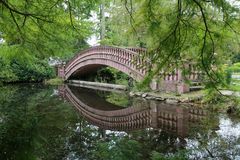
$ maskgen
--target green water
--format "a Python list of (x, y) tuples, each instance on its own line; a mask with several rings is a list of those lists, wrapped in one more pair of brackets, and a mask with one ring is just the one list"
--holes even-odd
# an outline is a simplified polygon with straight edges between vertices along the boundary
[[(203, 159), (240, 159), (240, 119), (229, 117), (228, 115), (213, 113), (201, 109), (182, 106), (167, 105), (160, 102), (129, 98), (126, 93), (117, 93), (66, 86), (53, 87), (36, 84), (23, 84), (0, 87), (0, 160), (14, 159), (26, 160), (30, 159), (43, 160), (55, 160), (66, 159), (70, 160), (91, 159), (114, 159), (118, 160), (137, 159)], [(107, 114), (118, 110), (121, 114), (117, 116)], [(101, 114), (107, 117), (104, 121), (97, 114)], [(132, 112), (137, 108), (141, 108), (141, 111)], [(121, 121), (116, 121), (119, 116)], [(127, 116), (127, 120), (123, 119)]]

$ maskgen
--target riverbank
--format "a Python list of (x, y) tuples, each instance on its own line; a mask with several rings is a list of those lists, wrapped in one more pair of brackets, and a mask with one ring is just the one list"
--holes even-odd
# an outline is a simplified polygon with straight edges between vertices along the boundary
[(81, 87), (97, 90), (115, 92), (123, 92), (123, 94), (128, 95), (131, 97), (136, 97), (148, 100), (153, 100), (160, 101), (164, 103), (173, 104), (184, 104), (194, 106), (198, 106), (202, 108), (207, 108), (211, 110), (213, 110), (217, 112), (231, 113), (235, 114), (239, 116), (240, 114), (240, 97), (240, 92), (238, 92), (227, 90), (221, 90), (222, 95), (218, 93), (211, 95), (204, 90), (197, 91), (193, 91), (188, 93), (181, 94), (161, 92), (155, 91), (149, 91), (145, 92), (135, 91), (128, 90), (128, 87), (124, 85), (108, 84), (107, 83), (93, 82), (74, 80), (69, 81), (65, 82), (63, 80), (59, 79), (55, 79), (51, 80), (47, 81), (49, 82), (44, 82), (45, 85), (52, 85), (57, 86), (66, 84)]
[(55, 78), (47, 80), (44, 81), (44, 84), (51, 85), (63, 85), (64, 84), (64, 80), (60, 78), (56, 77), (58, 78)]
[[(128, 92), (129, 96), (132, 97), (140, 97), (145, 99), (161, 101), (165, 101), (167, 103), (201, 103), (203, 100), (204, 96), (206, 96), (204, 90), (192, 91), (187, 93), (181, 94), (177, 94), (172, 92), (168, 92), (152, 91), (147, 92), (135, 91), (128, 91), (128, 87), (124, 85), (114, 84), (105, 83), (99, 82), (94, 82), (78, 80), (68, 80), (67, 83), (71, 85), (87, 88), (90, 88), (98, 90), (105, 90), (107, 89), (119, 91), (123, 91)], [(233, 97), (240, 97), (240, 92), (236, 92), (228, 90), (221, 90), (221, 94), (226, 96)], [(53, 80), (54, 83), (56, 81), (59, 82), (58, 78), (57, 80)], [(53, 84), (51, 83), (46, 83), (49, 84)], [(63, 81), (60, 82), (63, 83)]]
[(124, 91), (129, 93), (126, 94), (129, 94), (130, 97), (140, 97), (145, 99), (161, 101), (165, 101), (167, 103), (173, 103), (171, 104), (178, 103), (200, 103), (203, 98), (204, 94), (205, 93), (201, 90), (202, 91), (195, 91), (178, 95), (174, 93), (169, 93), (152, 91), (148, 92), (138, 92), (132, 91), (128, 92), (127, 89), (127, 86), (123, 85), (111, 84), (96, 82), (92, 82), (76, 80), (70, 80), (66, 82), (69, 83), (71, 85), (88, 88), (92, 88), (93, 87), (96, 89), (104, 90), (107, 89), (119, 90)]
[(208, 110), (213, 111), (221, 113), (226, 113), (238, 116), (240, 116), (240, 92), (236, 92), (228, 90), (220, 90), (221, 94), (217, 93), (213, 96), (208, 95), (206, 91), (202, 90), (198, 90), (200, 91), (193, 91), (188, 93), (180, 94), (182, 95), (177, 95), (173, 93), (156, 92), (150, 91), (152, 92), (136, 92), (132, 91), (128, 94), (132, 97), (140, 97), (149, 100), (155, 100), (170, 104), (184, 104), (193, 106), (197, 106), (203, 108), (210, 109)]
[(166, 101), (164, 102), (172, 104), (179, 103), (201, 103), (202, 100), (204, 96), (204, 92), (202, 90), (200, 91), (195, 91), (178, 95), (174, 93), (155, 92), (154, 91), (150, 92), (135, 92), (133, 91), (129, 92), (129, 95), (132, 97), (141, 97), (145, 99), (161, 101)]
[[(173, 93), (169, 92), (170, 93), (155, 91), (142, 92), (140, 91), (129, 91), (127, 87), (128, 86), (122, 85), (111, 84), (96, 82), (91, 82), (75, 80), (69, 80), (71, 81), (66, 81), (71, 85), (72, 85), (80, 87), (89, 88), (99, 90), (108, 90), (115, 91), (124, 92), (130, 96), (131, 97), (137, 97), (142, 98), (147, 100), (151, 100), (162, 101), (163, 103), (174, 104), (185, 104), (195, 106), (204, 106), (204, 108), (208, 108), (215, 111), (222, 112), (235, 113), (239, 114), (240, 112), (238, 99), (240, 95), (240, 92), (236, 92), (227, 90), (221, 90), (221, 94), (226, 96), (220, 96), (220, 94), (213, 95), (212, 97), (208, 95), (206, 91), (202, 90), (196, 91), (192, 91), (188, 93), (180, 94)], [(211, 106), (215, 106), (209, 108), (209, 103), (210, 105)]]
[[(163, 101), (163, 102), (171, 104), (183, 103), (188, 104), (196, 105), (203, 104), (207, 105), (210, 102), (206, 102), (207, 93), (203, 90), (196, 91), (192, 91), (188, 93), (180, 94), (173, 93), (169, 92), (168, 93), (164, 92), (154, 91), (143, 92), (139, 91), (135, 91), (129, 90), (129, 89), (126, 85), (112, 84), (99, 82), (95, 82), (76, 80), (69, 80), (64, 82), (62, 79), (58, 78), (54, 78), (54, 79), (45, 80), (43, 83), (47, 85), (62, 85), (65, 83), (76, 86), (98, 90), (102, 90), (114, 92), (124, 92), (130, 96), (131, 97), (136, 97), (143, 98), (149, 100)], [(227, 97), (232, 100), (234, 98), (239, 99), (240, 95), (240, 92), (228, 90), (220, 90), (221, 94), (226, 96)], [(228, 106), (232, 107), (232, 102), (229, 106), (229, 99), (227, 102), (228, 104), (224, 106)], [(216, 102), (217, 104), (220, 102)], [(1, 82), (0, 85), (1, 87)], [(224, 107), (227, 108), (229, 107)]]

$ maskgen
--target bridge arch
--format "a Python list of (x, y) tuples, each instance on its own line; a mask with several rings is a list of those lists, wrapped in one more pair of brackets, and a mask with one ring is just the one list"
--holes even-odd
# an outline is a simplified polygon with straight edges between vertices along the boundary
[(103, 66), (108, 66), (116, 69), (122, 72), (123, 72), (137, 81), (141, 81), (143, 79), (147, 72), (147, 67), (148, 67), (150, 63), (145, 60), (147, 59), (143, 59), (144, 55), (145, 52), (146, 54), (146, 50), (141, 48), (122, 48), (118, 47), (100, 46), (96, 46), (98, 47), (93, 47), (86, 50), (78, 54), (71, 60), (70, 60), (62, 70), (60, 70), (60, 76), (66, 80), (67, 80), (73, 75), (82, 74), (89, 71), (90, 70)]

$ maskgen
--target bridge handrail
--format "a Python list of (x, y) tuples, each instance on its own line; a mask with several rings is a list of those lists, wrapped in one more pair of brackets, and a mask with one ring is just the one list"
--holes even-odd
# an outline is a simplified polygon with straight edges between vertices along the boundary
[(147, 52), (147, 49), (146, 48), (136, 47), (124, 47), (125, 49), (130, 50), (134, 52), (140, 53), (145, 52)]
[(92, 47), (81, 52), (80, 52), (73, 57), (70, 61), (68, 61), (65, 67), (66, 68), (68, 68), (71, 63), (81, 55), (86, 54), (84, 53), (88, 53), (93, 50), (104, 49), (119, 49), (127, 51), (132, 54), (136, 55), (138, 53), (128, 50), (127, 50), (123, 48), (118, 47), (104, 46), (95, 46), (93, 47)]
[[(100, 55), (102, 54), (98, 53), (95, 53), (97, 54), (89, 54), (83, 55), (80, 57), (80, 61), (77, 61), (77, 63), (73, 62), (69, 66), (65, 68), (65, 75), (66, 75), (71, 71), (71, 67), (72, 68), (79, 63), (82, 62), (92, 59), (91, 60), (98, 58), (96, 59), (104, 59), (104, 57), (102, 57)], [(135, 65), (136, 69), (134, 69), (132, 68), (134, 73), (138, 74), (139, 75), (143, 76), (143, 73), (145, 68), (143, 66), (139, 66), (139, 65), (137, 62), (136, 64), (132, 64)], [(132, 61), (130, 58), (129, 60), (125, 60), (125, 62), (121, 64), (124, 65), (129, 68), (131, 68), (130, 64), (129, 66), (130, 61)], [(120, 63), (117, 60), (113, 59), (110, 60), (117, 63)], [(95, 57), (99, 55), (101, 57)]]
[(129, 52), (131, 54), (138, 55), (138, 53), (128, 49), (120, 47), (106, 46), (95, 46), (90, 48), (89, 48), (80, 52), (77, 54), (71, 59), (66, 63), (65, 68), (68, 68), (71, 63), (81, 55), (87, 53), (92, 50), (99, 49), (119, 49)]

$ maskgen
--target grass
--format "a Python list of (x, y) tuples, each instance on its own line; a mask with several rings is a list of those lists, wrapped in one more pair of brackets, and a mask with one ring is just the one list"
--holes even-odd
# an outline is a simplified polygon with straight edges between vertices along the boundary
[(179, 95), (175, 93), (166, 93), (162, 92), (152, 93), (151, 92), (148, 94), (152, 95), (159, 96), (166, 98), (173, 98), (177, 99), (190, 98), (190, 99), (193, 98), (193, 99), (195, 98), (204, 96), (204, 90), (199, 90), (201, 91), (194, 91), (187, 93), (181, 94)]
[(230, 90), (235, 91), (240, 91), (240, 85), (230, 85), (229, 88)]
[(44, 83), (50, 85), (60, 85), (64, 83), (63, 79), (57, 77), (57, 78), (50, 79), (45, 81)]
[(232, 77), (231, 82), (228, 86), (221, 87), (218, 89), (223, 90), (238, 91), (240, 91), (240, 79), (233, 78)]

